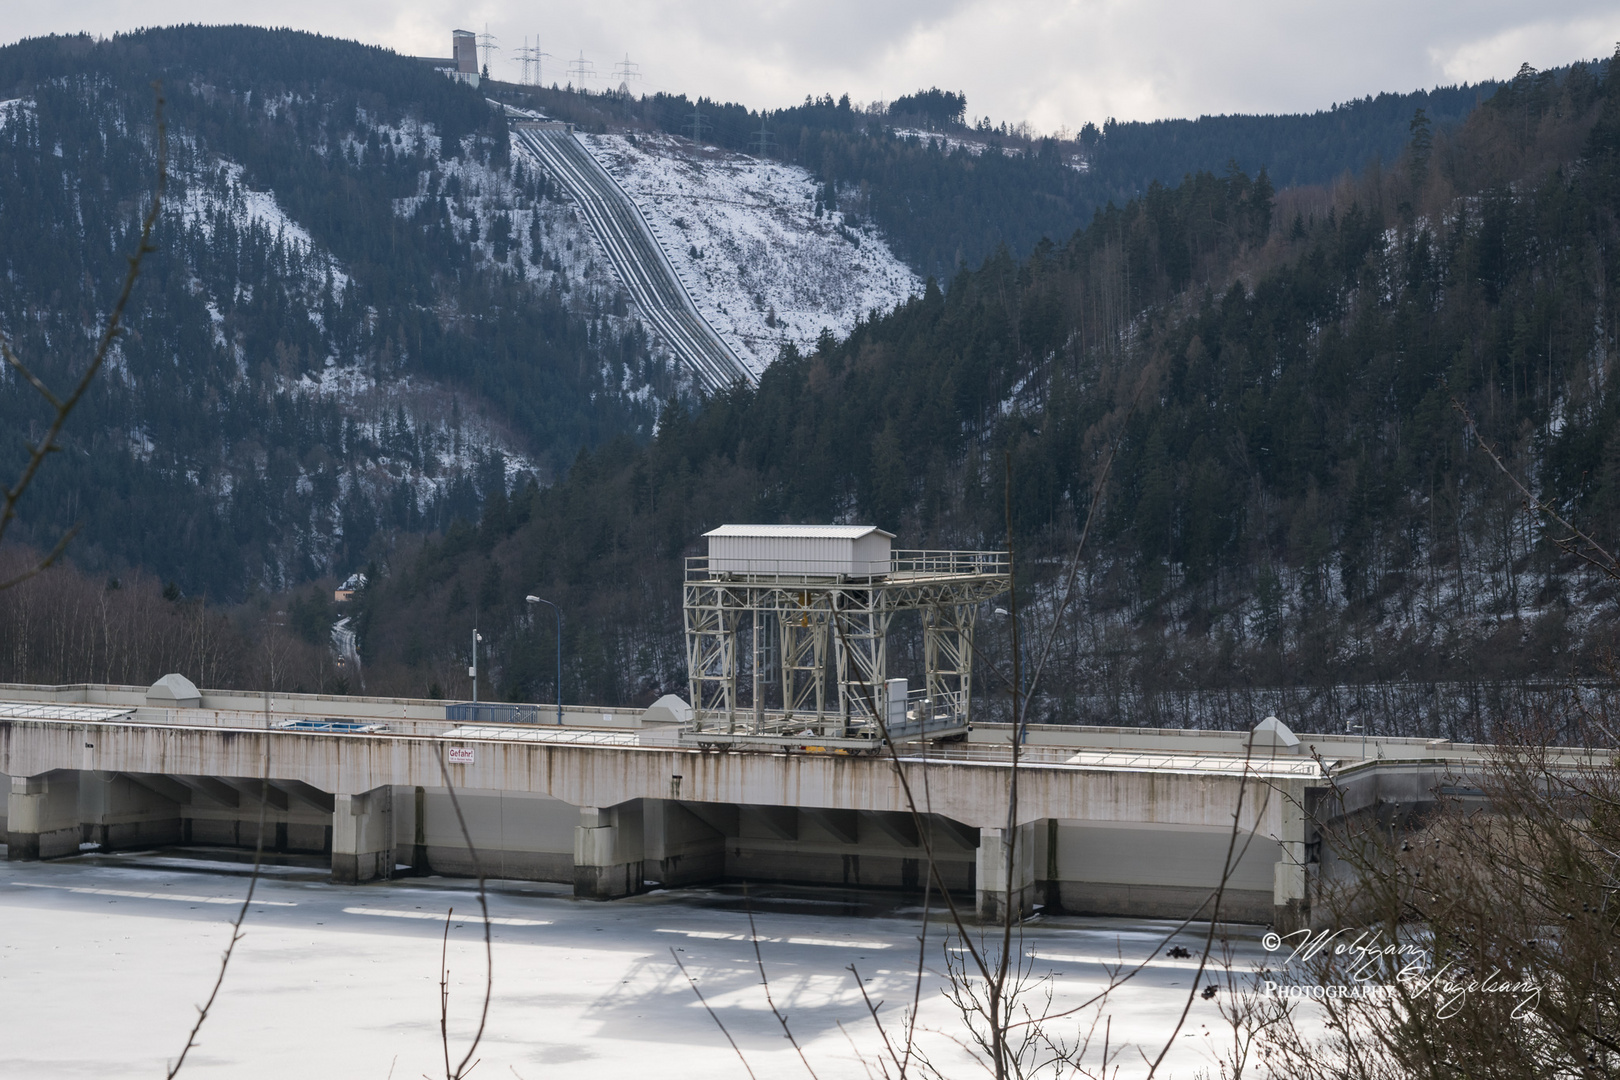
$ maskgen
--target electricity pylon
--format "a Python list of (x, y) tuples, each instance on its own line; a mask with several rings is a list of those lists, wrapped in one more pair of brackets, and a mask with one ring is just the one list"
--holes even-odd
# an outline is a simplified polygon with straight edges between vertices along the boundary
[(760, 115), (761, 126), (759, 130), (750, 135), (750, 147), (757, 150), (759, 156), (763, 157), (768, 156), (774, 142), (773, 133), (765, 127), (766, 118), (763, 110)]
[(713, 125), (702, 118), (700, 106), (695, 103), (690, 124), (682, 126), (691, 129), (694, 142), (702, 143), (702, 134), (705, 129), (713, 132)]
[(630, 97), (629, 82), (643, 78), (639, 72), (639, 64), (630, 62), (627, 53), (624, 60), (616, 63), (614, 70), (614, 78), (619, 84), (618, 89), (621, 96), (627, 99)]
[(585, 59), (581, 50), (578, 58), (569, 62), (568, 67), (568, 76), (575, 89), (582, 92), (585, 88), (585, 82), (587, 78), (595, 78), (594, 66), (591, 62)]
[(486, 23), (485, 32), (477, 36), (478, 47), (483, 50), (483, 72), (487, 76), (489, 69), (490, 55), (491, 51), (499, 51), (499, 47), (496, 43), (499, 38), (488, 32), (488, 24)]
[(554, 58), (553, 54), (543, 51), (537, 37), (533, 46), (528, 46), (526, 37), (525, 45), (514, 59), (522, 62), (522, 81), (524, 85), (543, 86), (542, 69), (542, 58), (550, 57)]

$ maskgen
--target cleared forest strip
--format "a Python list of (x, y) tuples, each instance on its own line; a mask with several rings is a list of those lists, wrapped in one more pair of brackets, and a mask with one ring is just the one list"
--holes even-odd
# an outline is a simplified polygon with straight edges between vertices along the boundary
[(516, 142), (559, 180), (576, 202), (634, 302), (657, 331), (690, 366), (707, 390), (721, 391), (738, 382), (754, 382), (753, 374), (705, 320), (639, 211), (613, 179), (564, 126), (514, 125)]

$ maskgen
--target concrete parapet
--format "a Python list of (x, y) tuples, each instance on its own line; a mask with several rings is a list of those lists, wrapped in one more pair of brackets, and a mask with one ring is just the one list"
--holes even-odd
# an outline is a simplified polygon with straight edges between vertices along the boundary
[(574, 867), (574, 892), (577, 897), (600, 900), (613, 899), (642, 891), (644, 884), (644, 864), (645, 854), (641, 800), (606, 808), (580, 807), (580, 823), (575, 832)]
[(59, 857), (78, 853), (81, 833), (78, 809), (79, 775), (73, 770), (57, 770), (34, 776), (11, 776), (7, 810), (8, 860), (13, 861)]
[(392, 877), (395, 861), (395, 848), (392, 786), (383, 786), (361, 794), (335, 796), (332, 814), (332, 877), (335, 882), (349, 884)]

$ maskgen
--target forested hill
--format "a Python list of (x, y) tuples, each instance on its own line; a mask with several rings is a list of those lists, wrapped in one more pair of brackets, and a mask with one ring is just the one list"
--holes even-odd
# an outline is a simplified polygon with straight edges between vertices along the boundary
[(1110, 203), (1123, 205), (1157, 183), (1174, 184), (1199, 171), (1222, 173), (1232, 164), (1254, 177), (1264, 172), (1276, 187), (1324, 184), (1379, 159), (1394, 161), (1409, 138), (1418, 109), (1441, 141), (1497, 88), (1490, 82), (1402, 94), (1382, 93), (1309, 114), (1204, 116), (1194, 120), (1087, 124), (1072, 138), (1037, 137), (982, 118), (970, 126), (966, 96), (934, 90), (863, 108), (828, 94), (789, 108), (768, 110), (662, 93), (640, 98), (508, 85), (495, 93), (597, 130), (628, 127), (685, 135), (741, 152), (770, 155), (806, 168), (826, 187), (822, 199), (859, 218), (869, 217), (918, 272), (948, 281), (959, 267), (977, 267), (1004, 245), (1018, 258), (1027, 257), (1044, 238), (1060, 243)]
[[(63, 451), (30, 490), (15, 538), (47, 546), (63, 527), (83, 523), (72, 553), (81, 565), (110, 575), (138, 565), (189, 592), (229, 598), (358, 567), (385, 537), (475, 517), (488, 490), (504, 490), (523, 473), (549, 477), (584, 447), (620, 433), (649, 433), (655, 415), (647, 396), (671, 392), (668, 375), (605, 273), (599, 287), (580, 288), (578, 229), (546, 180), (509, 160), (505, 119), (474, 90), (388, 51), (301, 33), (238, 27), (177, 27), (117, 36), (38, 38), (0, 49), (0, 331), (46, 381), (61, 388), (82, 369), (132, 250), (157, 171), (156, 91), (162, 90), (170, 166), (162, 216), (113, 360), (74, 416)], [(11, 373), (0, 375), (0, 431), (37, 431), (45, 404)], [(22, 441), (0, 445), (0, 474), (14, 476)]]
[[(1415, 713), (1383, 710), (1414, 725), (1440, 698), (1439, 684), (1583, 670), (1613, 624), (1613, 589), (1561, 554), (1472, 437), (1451, 399), (1471, 411), (1483, 436), (1546, 498), (1605, 537), (1620, 532), (1620, 386), (1612, 377), (1620, 248), (1620, 79), (1579, 64), (1557, 80), (1515, 79), (1466, 122), (1442, 156), (1421, 136), (1396, 161), (1316, 198), (1276, 196), (1246, 176), (1203, 174), (1147, 194), (1022, 262), (1003, 255), (809, 355), (786, 357), (752, 390), (667, 416), (652, 444), (614, 443), (579, 460), (564, 483), (490, 506), (479, 529), (459, 529), (378, 577), (365, 602), (364, 644), (374, 670), (463, 692), (455, 672), (476, 605), (503, 695), (549, 698), (542, 625), (526, 623), (521, 596), (534, 591), (563, 606), (568, 700), (638, 701), (681, 686), (680, 557), (724, 521), (871, 521), (898, 533), (904, 546), (1003, 546), (1003, 455), (1010, 457), (1013, 516), (1030, 629), (1051, 609), (1054, 572), (1081, 528), (1108, 446), (1119, 445), (1083, 565), (1080, 601), (1065, 620), (1039, 707), (1051, 719), (1116, 718), (1131, 689), (1285, 686), (1371, 680), (1427, 687)], [(1006, 646), (999, 623), (981, 623), (987, 654)]]
[(1171, 183), (1198, 171), (1221, 171), (1229, 161), (1252, 174), (1264, 169), (1278, 188), (1328, 183), (1343, 174), (1359, 172), (1375, 160), (1396, 161), (1410, 137), (1412, 123), (1419, 109), (1435, 132), (1450, 133), (1499, 88), (1495, 81), (1404, 93), (1379, 93), (1304, 115), (1208, 115), (1197, 118), (1121, 123), (1110, 120), (1092, 131), (1082, 130), (1080, 140), (1086, 151), (1096, 198), (1121, 201), (1144, 190), (1151, 182)]

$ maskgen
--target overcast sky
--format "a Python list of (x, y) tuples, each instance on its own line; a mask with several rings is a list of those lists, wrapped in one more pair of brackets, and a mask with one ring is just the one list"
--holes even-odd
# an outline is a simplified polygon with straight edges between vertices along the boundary
[(285, 0), (272, 4), (235, 0), (0, 0), (0, 43), (42, 34), (84, 31), (104, 35), (141, 26), (193, 22), (283, 25), (369, 42), (415, 55), (448, 55), (450, 29), (488, 30), (499, 38), (491, 73), (517, 79), (516, 50), (535, 39), (547, 53), (544, 81), (566, 82), (565, 63), (582, 54), (604, 78), (628, 55), (643, 77), (632, 89), (681, 91), (766, 107), (793, 104), (808, 94), (848, 93), (857, 101), (888, 99), (924, 86), (967, 91), (969, 115), (1030, 122), (1045, 132), (1106, 118), (1149, 119), (1229, 112), (1305, 112), (1371, 93), (1510, 76), (1524, 60), (1540, 68), (1613, 53), (1620, 36), (1620, 5), (1611, 0), (1364, 0), (1360, 3), (1284, 0), (809, 0), (591, 0), (540, 4), (490, 0)]

